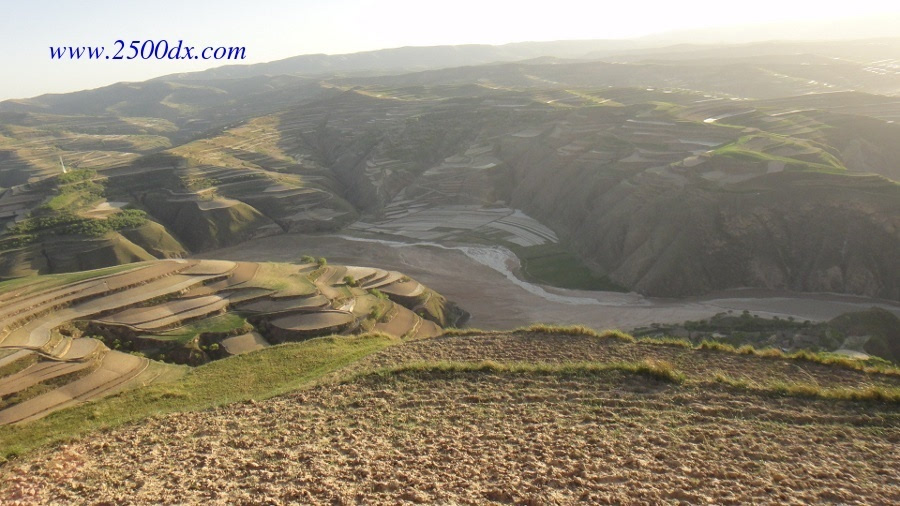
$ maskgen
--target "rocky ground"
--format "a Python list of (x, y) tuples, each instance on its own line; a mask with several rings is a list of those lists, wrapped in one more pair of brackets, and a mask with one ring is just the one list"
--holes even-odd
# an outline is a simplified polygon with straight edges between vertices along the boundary
[[(763, 394), (690, 379), (679, 385), (613, 370), (582, 375), (532, 372), (413, 370), (374, 373), (363, 370), (427, 358), (562, 361), (575, 357), (584, 360), (647, 352), (647, 347), (585, 337), (488, 336), (439, 338), (393, 347), (356, 366), (357, 374), (272, 400), (238, 404), (203, 412), (170, 415), (92, 436), (4, 466), (0, 502), (15, 504), (51, 503), (372, 504), (420, 503), (469, 504), (498, 503), (536, 504), (597, 503), (897, 503), (900, 499), (900, 412), (896, 404), (821, 400)], [(754, 376), (782, 361), (711, 352), (696, 359)], [(824, 380), (828, 375), (815, 367), (785, 368), (784, 377), (812, 376)], [(872, 376), (827, 366), (850, 383)], [(656, 345), (657, 353), (693, 353)], [(689, 363), (673, 358), (687, 372)]]

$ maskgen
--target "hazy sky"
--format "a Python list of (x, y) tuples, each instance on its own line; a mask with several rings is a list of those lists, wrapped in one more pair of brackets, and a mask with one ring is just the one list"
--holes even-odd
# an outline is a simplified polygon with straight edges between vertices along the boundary
[(79, 1), (5, 0), (0, 5), (0, 99), (27, 97), (49, 92), (63, 92), (92, 88), (120, 81), (138, 81), (170, 73), (199, 70), (228, 63), (211, 61), (50, 61), (49, 46), (105, 46), (111, 52), (115, 40), (184, 40), (188, 46), (246, 46), (247, 63), (258, 63), (306, 53), (343, 53), (400, 46), (478, 43), (495, 44), (523, 41), (636, 37), (665, 31), (728, 25), (800, 20), (828, 19), (900, 11), (897, 2), (859, 0), (825, 1), (757, 0), (750, 2), (729, 2), (725, 0), (615, 1), (503, 1), (479, 0), (434, 1), (424, 0), (257, 0), (252, 2), (232, 0), (206, 1), (184, 0), (129, 1), (89, 0)]

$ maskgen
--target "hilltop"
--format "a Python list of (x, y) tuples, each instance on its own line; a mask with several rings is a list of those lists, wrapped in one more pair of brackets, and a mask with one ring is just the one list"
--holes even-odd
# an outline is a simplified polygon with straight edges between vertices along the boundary
[[(364, 497), (375, 503), (413, 502), (544, 503), (582, 501), (793, 502), (893, 502), (900, 494), (894, 448), (900, 433), (900, 375), (896, 369), (873, 368), (859, 362), (830, 360), (810, 354), (787, 356), (773, 350), (732, 350), (708, 344), (694, 347), (680, 340), (637, 340), (620, 333), (537, 326), (513, 332), (458, 332), (425, 339), (402, 341), (381, 336), (332, 337), (282, 345), (207, 364), (182, 381), (129, 392), (28, 424), (0, 429), (0, 442), (18, 441), (23, 456), (0, 467), (7, 500), (42, 503), (71, 500), (156, 502), (295, 501), (307, 503), (352, 502)], [(210, 409), (210, 386), (221, 376), (245, 369), (254, 379), (254, 366), (291, 355), (296, 376), (291, 393), (248, 389), (228, 399), (245, 401)], [(34, 451), (32, 444), (61, 440), (66, 443)], [(65, 432), (81, 435), (71, 442)]]

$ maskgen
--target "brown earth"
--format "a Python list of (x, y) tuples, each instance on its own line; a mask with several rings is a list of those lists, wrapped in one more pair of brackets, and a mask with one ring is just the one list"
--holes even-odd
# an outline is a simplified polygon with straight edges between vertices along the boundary
[(89, 437), (12, 464), (1, 471), (0, 500), (11, 504), (60, 503), (349, 504), (440, 503), (444, 504), (695, 503), (737, 504), (892, 503), (900, 502), (900, 475), (897, 449), (900, 442), (900, 412), (895, 404), (822, 400), (761, 394), (700, 381), (688, 366), (732, 367), (732, 373), (759, 379), (782, 367), (785, 379), (827, 380), (829, 372), (846, 380), (845, 387), (866, 384), (871, 379), (896, 384), (895, 380), (831, 367), (715, 352), (698, 353), (694, 364), (677, 355), (684, 350), (584, 337), (522, 336), (447, 337), (393, 346), (355, 367), (360, 369), (423, 359), (556, 361), (656, 357), (670, 359), (691, 377), (682, 386), (615, 371), (581, 375), (551, 373), (411, 371), (353, 376), (268, 401), (237, 404), (203, 412), (170, 415)]

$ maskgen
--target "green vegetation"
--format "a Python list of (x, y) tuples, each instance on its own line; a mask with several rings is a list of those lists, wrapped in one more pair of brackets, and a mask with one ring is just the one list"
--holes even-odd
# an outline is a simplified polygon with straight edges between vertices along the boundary
[(538, 246), (525, 247), (510, 245), (511, 249), (520, 260), (523, 274), (526, 279), (532, 282), (571, 289), (613, 291), (627, 291), (623, 287), (613, 282), (606, 277), (598, 275), (592, 271), (574, 254), (557, 244), (546, 244)]
[[(832, 172), (843, 172), (847, 169), (835, 156), (820, 148), (793, 138), (770, 133), (749, 135), (742, 137), (735, 142), (714, 150), (715, 155), (728, 157), (736, 160), (754, 162), (766, 162), (775, 161), (785, 163), (785, 169), (792, 170), (812, 170)], [(788, 156), (777, 155), (772, 152), (795, 152), (796, 154)]]
[[(0, 367), (0, 378), (12, 375), (17, 373), (36, 363), (38, 358), (37, 354), (30, 354), (25, 357), (18, 359), (4, 366)], [(18, 350), (11, 350), (14, 352)]]
[(619, 339), (628, 342), (635, 342), (635, 338), (628, 334), (618, 330), (606, 330), (599, 332), (593, 329), (583, 326), (559, 326), (543, 324), (536, 324), (517, 329), (513, 332), (520, 333), (527, 333), (557, 335), (586, 336), (590, 337)]
[(209, 318), (200, 319), (173, 330), (159, 334), (159, 337), (181, 343), (188, 343), (201, 334), (208, 333), (220, 334), (231, 333), (237, 331), (249, 332), (252, 328), (243, 316), (231, 312)]
[(368, 293), (381, 300), (388, 300), (389, 298), (388, 296), (376, 288), (372, 288), (368, 290)]
[(92, 180), (98, 176), (95, 170), (81, 169), (58, 175), (55, 181), (57, 186), (55, 190), (58, 194), (36, 210), (39, 213), (66, 210), (78, 210), (94, 204), (102, 198), (106, 187)]
[(780, 395), (816, 398), (841, 401), (857, 401), (882, 402), (900, 404), (900, 387), (888, 387), (871, 385), (863, 388), (853, 388), (843, 387), (829, 388), (810, 383), (798, 382), (786, 382), (780, 381), (765, 383), (754, 382), (746, 379), (735, 378), (723, 373), (719, 373), (714, 377), (715, 382), (734, 388), (752, 391), (758, 393), (772, 395)]
[(760, 357), (804, 361), (837, 366), (869, 373), (876, 373), (896, 376), (900, 376), (900, 368), (883, 360), (862, 360), (852, 359), (845, 356), (832, 353), (801, 350), (791, 353), (785, 353), (780, 350), (772, 348), (757, 349), (750, 345), (746, 345), (736, 348), (729, 344), (716, 341), (705, 340), (693, 348), (700, 350), (711, 350), (739, 354), (754, 355)]
[(90, 367), (81, 370), (47, 379), (15, 393), (0, 398), (0, 410), (10, 406), (30, 400), (41, 395), (52, 391), (71, 382), (84, 377), (91, 373), (94, 368)]
[[(677, 371), (671, 363), (654, 360), (646, 360), (638, 362), (612, 362), (606, 363), (588, 362), (548, 363), (522, 362), (500, 363), (493, 361), (469, 362), (440, 361), (434, 362), (413, 362), (393, 367), (376, 370), (374, 374), (385, 376), (397, 374), (424, 373), (496, 373), (558, 375), (578, 376), (599, 374), (614, 371), (642, 375), (649, 378), (670, 383), (683, 383), (686, 379), (683, 373)], [(362, 373), (358, 376), (371, 373)]]
[[(544, 324), (535, 324), (514, 330), (513, 333), (528, 333), (537, 334), (582, 336), (619, 339), (628, 342), (634, 342), (652, 345), (675, 346), (690, 349), (715, 351), (738, 354), (752, 355), (764, 358), (807, 361), (871, 373), (900, 376), (900, 367), (880, 359), (858, 360), (832, 353), (801, 350), (791, 353), (785, 353), (780, 350), (772, 348), (757, 349), (750, 345), (745, 345), (738, 348), (730, 344), (712, 340), (705, 340), (694, 346), (688, 341), (679, 338), (665, 337), (644, 338), (638, 339), (631, 335), (618, 330), (605, 330), (600, 332), (584, 326), (560, 326)], [(444, 335), (459, 335), (504, 334), (502, 332), (473, 329), (451, 329), (445, 330)]]
[(269, 262), (259, 263), (259, 268), (252, 281), (247, 285), (262, 288), (289, 292), (294, 295), (310, 295), (316, 292), (316, 288), (312, 281), (313, 273), (300, 273), (296, 265), (281, 263)]
[(271, 347), (266, 349), (213, 362), (194, 368), (177, 381), (153, 385), (54, 413), (44, 418), (27, 424), (0, 427), (0, 457), (7, 458), (29, 451), (39, 446), (63, 441), (92, 431), (110, 428), (152, 416), (179, 411), (199, 410), (234, 402), (265, 399), (306, 386), (334, 371), (396, 342), (394, 338), (378, 333), (349, 337), (328, 337)]
[(680, 338), (664, 337), (652, 337), (648, 338), (642, 338), (637, 341), (639, 342), (648, 344), (670, 346), (684, 348), (692, 348), (693, 346), (689, 341)]
[(752, 349), (769, 348), (791, 350), (809, 350), (821, 354), (844, 348), (863, 351), (874, 356), (871, 360), (874, 364), (882, 359), (895, 362), (900, 354), (900, 321), (894, 314), (881, 308), (874, 307), (867, 310), (848, 313), (837, 317), (828, 322), (812, 323), (808, 321), (799, 322), (791, 318), (763, 318), (745, 311), (741, 314), (719, 313), (708, 319), (665, 325), (656, 324), (634, 330), (635, 336), (659, 338), (671, 335), (685, 336), (685, 340), (708, 348), (713, 346), (733, 348)]
[(843, 314), (828, 322), (828, 326), (839, 334), (849, 336), (869, 336), (864, 345), (864, 350), (868, 353), (895, 362), (900, 362), (900, 318), (889, 311), (876, 307), (867, 310)]
[(98, 219), (81, 217), (67, 210), (63, 210), (46, 215), (33, 216), (9, 228), (9, 233), (16, 236), (29, 237), (33, 241), (44, 235), (79, 235), (91, 237), (99, 237), (109, 232), (139, 227), (148, 222), (146, 212), (136, 209), (126, 209), (105, 219)]

